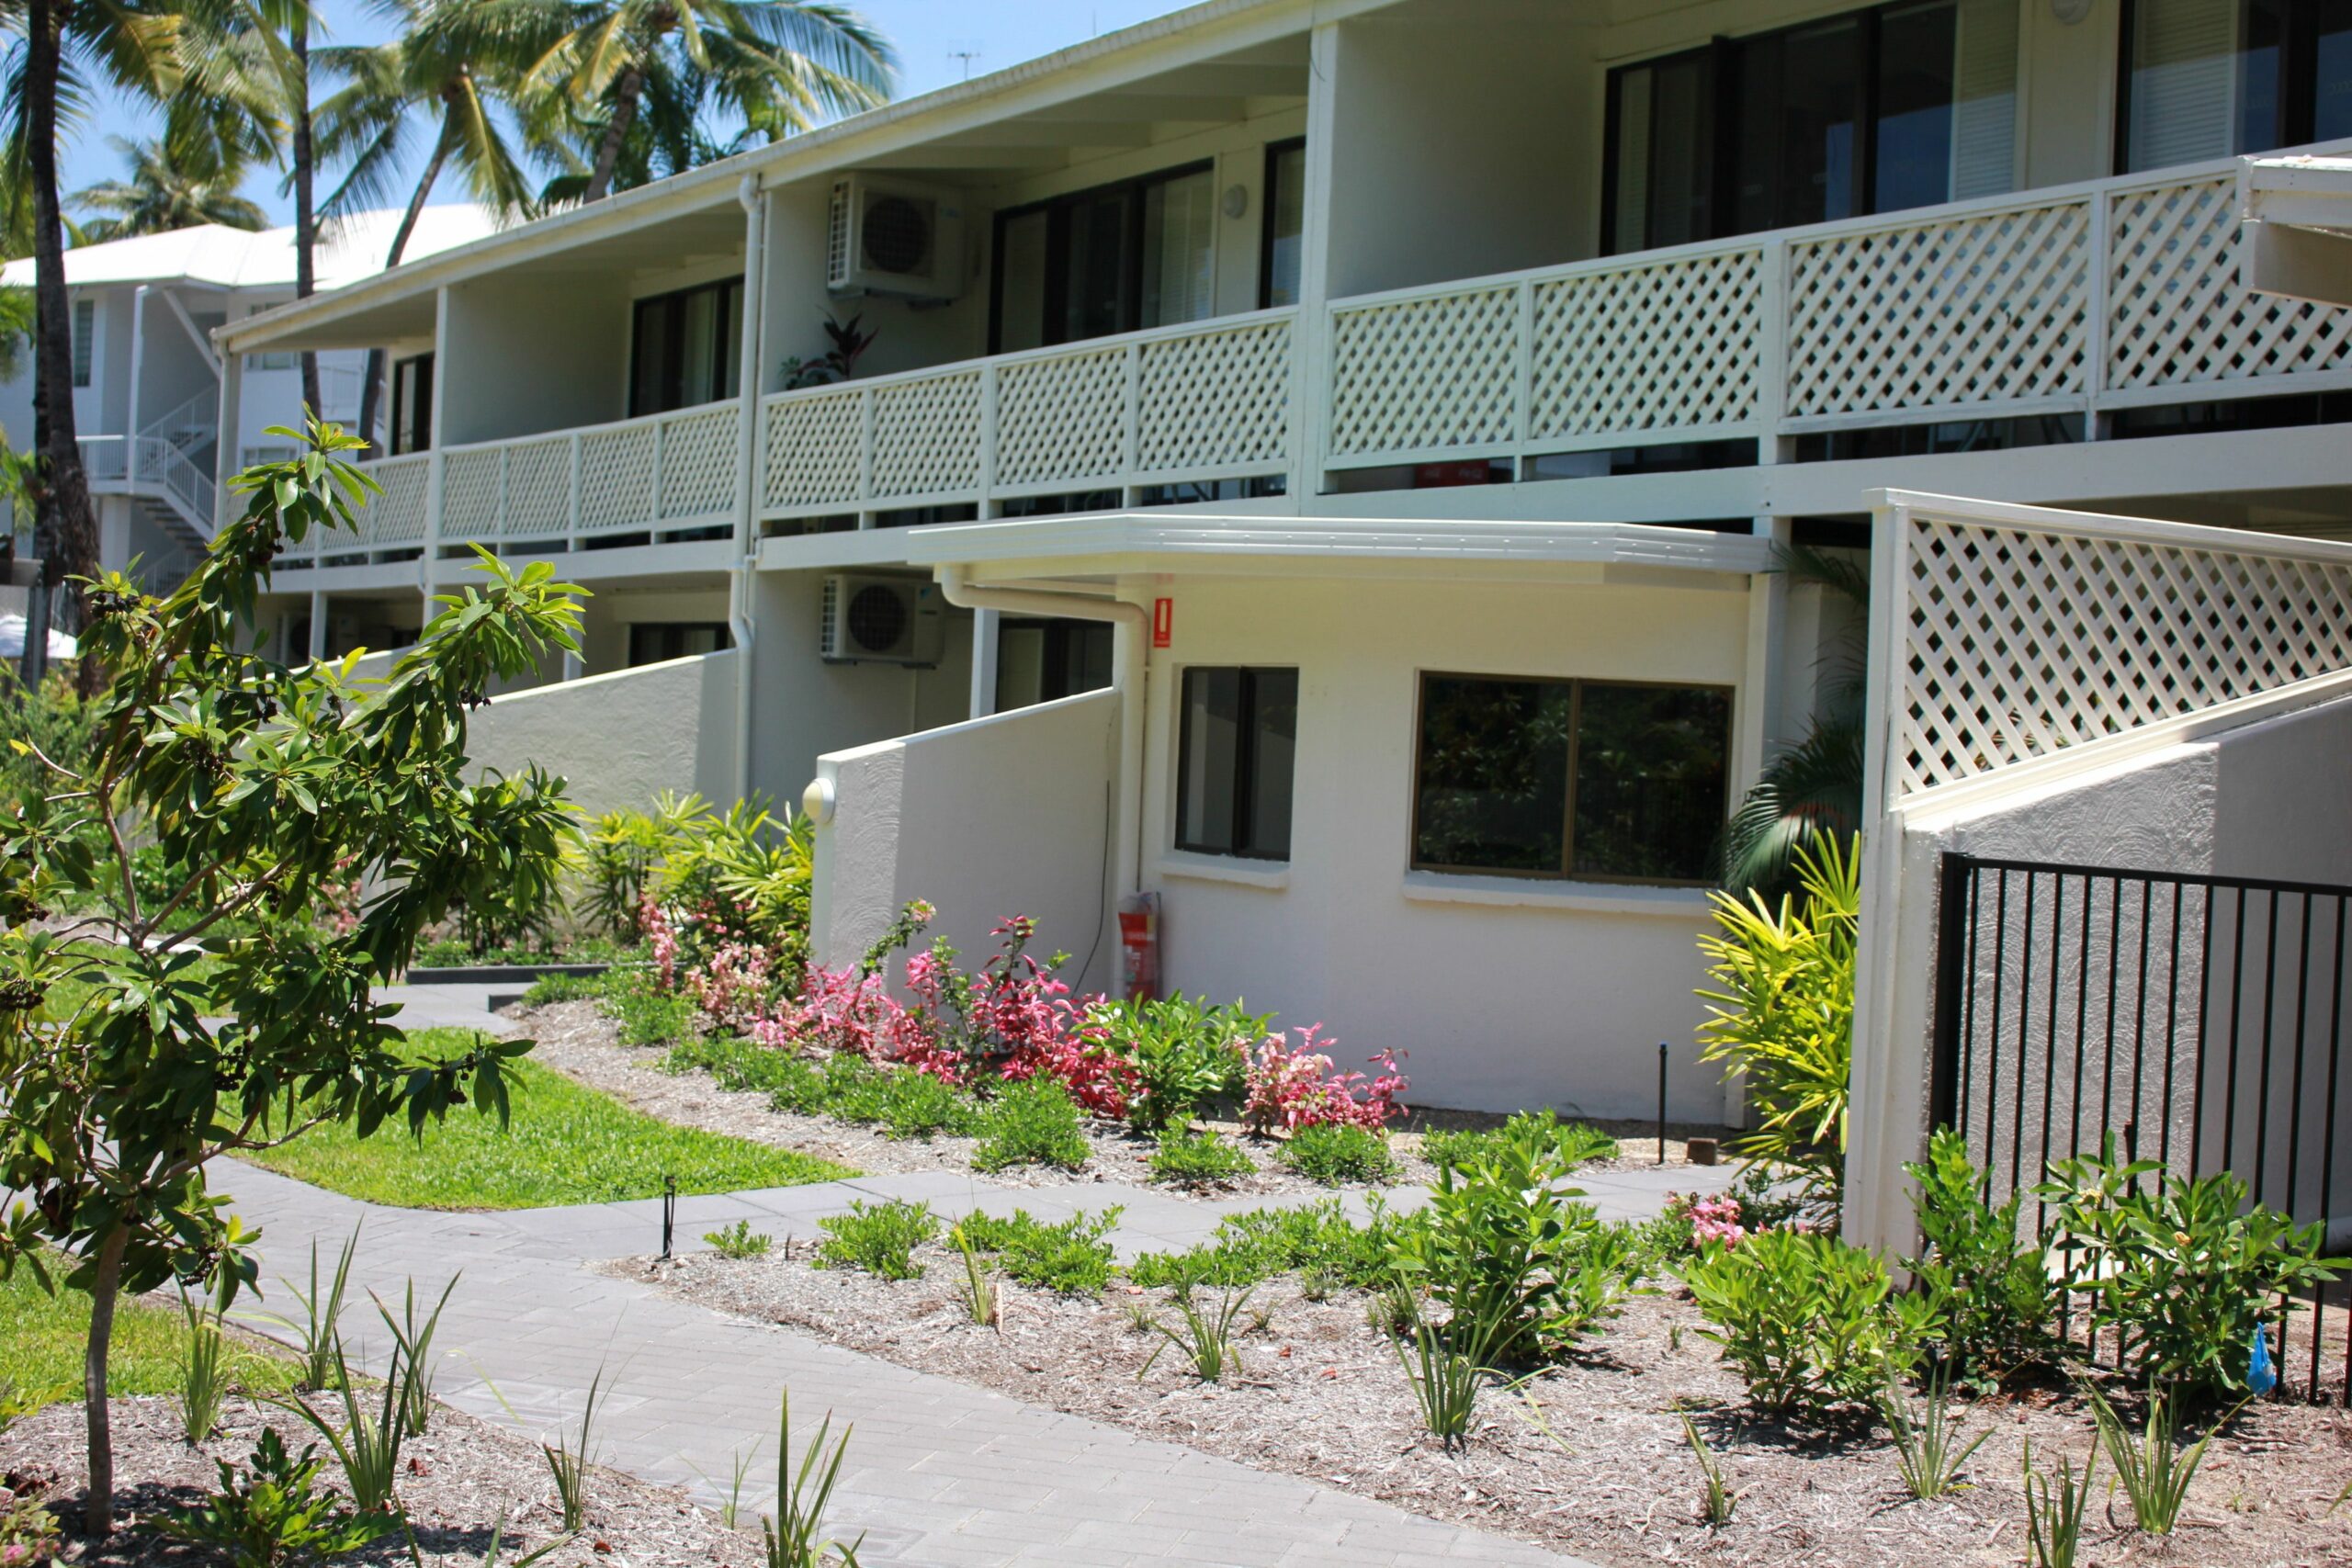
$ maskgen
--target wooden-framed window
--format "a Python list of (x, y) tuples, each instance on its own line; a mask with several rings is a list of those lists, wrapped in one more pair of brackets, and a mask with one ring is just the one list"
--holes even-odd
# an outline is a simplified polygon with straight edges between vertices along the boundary
[(1261, 309), (1298, 304), (1300, 299), (1306, 199), (1306, 143), (1303, 136), (1267, 146), (1263, 183), (1261, 243), (1259, 275), (1259, 302)]
[(2131, 173), (2352, 136), (2352, 0), (2125, 0), (2118, 116), (2118, 172)]
[(1196, 666), (1183, 670), (1181, 692), (1176, 845), (1181, 852), (1283, 861), (1289, 857), (1298, 704), (1298, 672), (1295, 668)]
[(628, 410), (629, 417), (670, 412), (736, 397), (739, 389), (743, 280), (740, 276), (636, 300), (633, 310)]
[(989, 352), (1007, 353), (1208, 318), (1214, 312), (1216, 190), (1213, 163), (1201, 162), (1001, 212), (996, 216)]
[(1732, 696), (1729, 689), (1711, 686), (1426, 672), (1420, 676), (1411, 855), (1416, 869), (1560, 878), (1697, 884), (1710, 881), (1726, 810)]

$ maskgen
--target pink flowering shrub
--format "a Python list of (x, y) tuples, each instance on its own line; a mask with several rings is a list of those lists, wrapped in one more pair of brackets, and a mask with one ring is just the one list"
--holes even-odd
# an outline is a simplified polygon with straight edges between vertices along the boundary
[(715, 1024), (730, 1029), (744, 1027), (762, 1014), (773, 987), (771, 973), (773, 958), (768, 949), (734, 940), (723, 941), (702, 969), (686, 974), (683, 988)]
[(1292, 1131), (1311, 1125), (1351, 1125), (1377, 1131), (1404, 1109), (1396, 1098), (1409, 1086), (1390, 1051), (1368, 1059), (1382, 1070), (1375, 1077), (1358, 1072), (1340, 1074), (1316, 1037), (1323, 1026), (1319, 1023), (1300, 1030), (1295, 1047), (1284, 1033), (1269, 1034), (1251, 1053), (1247, 1071), (1243, 1122), (1252, 1132)]
[(1696, 1199), (1690, 1203), (1688, 1213), (1691, 1224), (1691, 1242), (1697, 1247), (1717, 1243), (1728, 1247), (1736, 1247), (1751, 1234), (1745, 1224), (1741, 1203), (1736, 1196)]
[(672, 994), (677, 989), (680, 947), (677, 932), (667, 913), (654, 898), (649, 896), (641, 900), (636, 919), (654, 964), (660, 991)]

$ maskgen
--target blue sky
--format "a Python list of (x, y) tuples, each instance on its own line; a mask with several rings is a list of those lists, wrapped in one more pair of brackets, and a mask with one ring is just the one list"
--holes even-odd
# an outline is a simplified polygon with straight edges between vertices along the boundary
[[(967, 73), (980, 75), (1180, 7), (1177, 0), (853, 0), (897, 44), (901, 66), (900, 96), (910, 96), (955, 83)], [(118, 175), (121, 160), (106, 141), (109, 135), (133, 137), (153, 133), (153, 117), (133, 106), (109, 103), (62, 152), (60, 180), (68, 194)], [(319, 0), (322, 18), (337, 43), (379, 42), (389, 31), (379, 17), (358, 0)], [(270, 212), (274, 221), (291, 221), (291, 201), (278, 193), (279, 174), (274, 170), (255, 173), (245, 193)], [(454, 199), (453, 188), (436, 192), (435, 200)], [(414, 139), (421, 152), (424, 139), (421, 132)]]

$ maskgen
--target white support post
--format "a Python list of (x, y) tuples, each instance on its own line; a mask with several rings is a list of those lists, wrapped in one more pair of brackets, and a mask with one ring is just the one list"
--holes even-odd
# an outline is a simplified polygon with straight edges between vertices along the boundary
[(2087, 197), (2090, 254), (2086, 307), (2085, 403), (2083, 438), (2087, 443), (2101, 439), (2101, 394), (2105, 389), (2108, 372), (2113, 197), (2102, 189)]
[(125, 430), (128, 442), (126, 480), (134, 485), (139, 479), (141, 453), (140, 392), (143, 370), (144, 314), (150, 286), (142, 284), (134, 290), (132, 308), (130, 367), (126, 403)]
[(581, 547), (582, 515), (582, 444), (580, 434), (575, 431), (569, 436), (569, 487), (566, 539), (568, 551), (577, 551)]
[(1755, 412), (1758, 429), (1758, 458), (1759, 465), (1778, 465), (1787, 457), (1781, 431), (1787, 394), (1789, 321), (1789, 245), (1785, 239), (1775, 238), (1763, 243), (1759, 259), (1759, 321), (1761, 333), (1758, 347), (1758, 382)]
[(327, 622), (329, 611), (329, 598), (324, 592), (313, 592), (311, 595), (308, 657), (313, 663), (325, 658), (327, 644)]
[(989, 716), (996, 711), (1001, 612), (983, 608), (973, 611), (972, 665), (968, 716), (975, 719)]
[(998, 515), (994, 496), (998, 456), (999, 371), (995, 361), (984, 362), (980, 374), (979, 441), (976, 516), (986, 521)]
[(1125, 384), (1122, 442), (1123, 502), (1132, 506), (1135, 501), (1133, 487), (1140, 458), (1140, 393), (1142, 344), (1130, 343), (1124, 356)]
[(234, 476), (242, 408), (242, 382), (244, 355), (240, 352), (223, 355), (215, 456), (215, 532), (227, 522), (231, 509), (240, 499), (232, 490), (230, 482)]
[(650, 489), (648, 523), (650, 531), (657, 533), (662, 517), (663, 467), (665, 453), (667, 419), (658, 418), (651, 423), (653, 446), (651, 483)]

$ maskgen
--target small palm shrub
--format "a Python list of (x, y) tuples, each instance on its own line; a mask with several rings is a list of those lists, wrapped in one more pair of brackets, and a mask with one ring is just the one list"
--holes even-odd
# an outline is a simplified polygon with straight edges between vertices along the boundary
[(1283, 1145), (1280, 1156), (1283, 1164), (1303, 1177), (1328, 1186), (1349, 1184), (1377, 1185), (1395, 1180), (1398, 1168), (1383, 1134), (1363, 1127), (1334, 1123), (1319, 1123), (1299, 1127)]
[(1059, 1223), (1043, 1222), (1018, 1209), (1010, 1218), (998, 1219), (981, 1214), (969, 1215), (958, 1228), (965, 1240), (977, 1251), (997, 1254), (1000, 1266), (1009, 1277), (1024, 1283), (1072, 1295), (1097, 1295), (1107, 1285), (1113, 1267), (1113, 1248), (1106, 1238), (1116, 1226), (1122, 1210), (1116, 1207), (1093, 1214), (1080, 1213)]
[(1212, 1132), (1182, 1132), (1171, 1129), (1163, 1132), (1148, 1164), (1154, 1180), (1186, 1187), (1203, 1187), (1227, 1183), (1254, 1173), (1256, 1166), (1243, 1150)]
[(1681, 1276), (1712, 1326), (1702, 1331), (1745, 1378), (1755, 1402), (1780, 1415), (1818, 1415), (1839, 1404), (1871, 1402), (1892, 1370), (1901, 1371), (1912, 1359), (1900, 1317), (1891, 1303), (1892, 1286), (1885, 1267), (1873, 1254), (1824, 1235), (1785, 1228), (1760, 1233), (1734, 1247), (1709, 1247), (1683, 1266)]
[(1699, 940), (1714, 988), (1699, 991), (1711, 1015), (1700, 1029), (1703, 1060), (1723, 1064), (1726, 1076), (1743, 1075), (1756, 1127), (1734, 1146), (1743, 1158), (1799, 1173), (1816, 1195), (1834, 1202), (1841, 1188), (1846, 1141), (1860, 894), (1860, 850), (1825, 838), (1795, 852), (1803, 895), (1771, 907), (1752, 891), (1745, 904), (1724, 893), (1712, 894), (1719, 931)]
[(941, 1223), (927, 1204), (896, 1201), (875, 1206), (854, 1201), (849, 1213), (820, 1219), (819, 1227), (824, 1235), (814, 1255), (819, 1267), (860, 1269), (887, 1280), (907, 1280), (921, 1277), (925, 1269), (912, 1256), (915, 1249), (932, 1241), (938, 1234)]
[(988, 1109), (979, 1122), (980, 1140), (972, 1156), (974, 1168), (986, 1171), (1023, 1164), (1076, 1168), (1085, 1164), (1091, 1154), (1078, 1105), (1059, 1082), (1041, 1076), (1007, 1086)]

